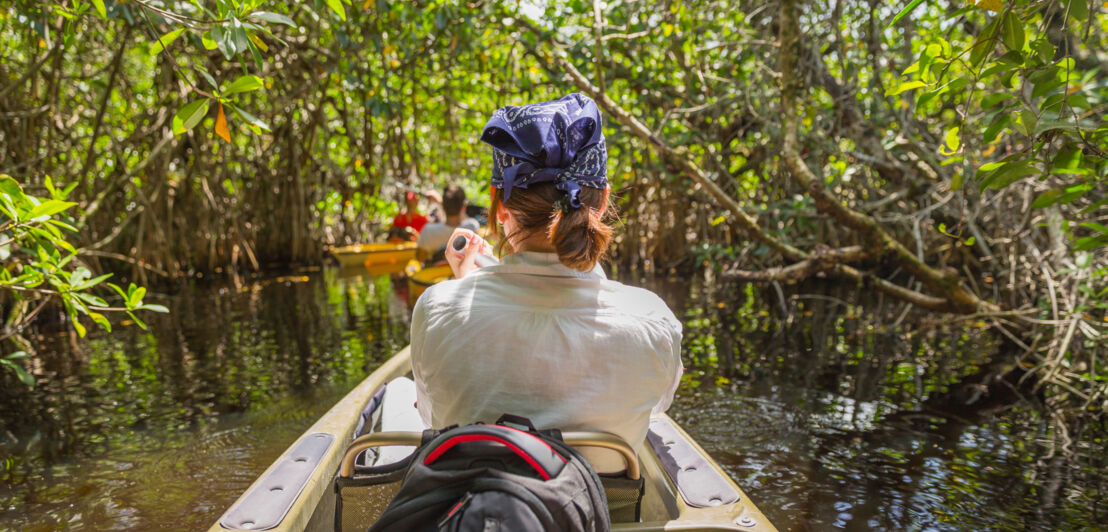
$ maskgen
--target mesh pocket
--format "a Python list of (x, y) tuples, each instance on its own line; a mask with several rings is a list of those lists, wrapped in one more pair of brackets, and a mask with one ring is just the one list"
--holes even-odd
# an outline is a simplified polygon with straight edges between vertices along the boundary
[(607, 500), (610, 518), (612, 523), (638, 522), (640, 518), (641, 501), (643, 496), (645, 483), (643, 479), (632, 480), (622, 476), (606, 476), (601, 473), (600, 478)]
[(363, 531), (368, 529), (378, 518), (395, 495), (399, 487), (399, 481), (394, 483), (362, 486), (348, 486), (339, 488), (336, 515), (336, 531)]
[[(406, 472), (406, 467), (399, 467), (387, 472), (359, 475), (357, 469), (353, 478), (335, 478), (336, 500), (335, 531), (339, 532), (356, 530), (361, 531), (367, 530), (378, 519), (395, 495)], [(406, 465), (407, 461), (403, 461), (401, 465)]]

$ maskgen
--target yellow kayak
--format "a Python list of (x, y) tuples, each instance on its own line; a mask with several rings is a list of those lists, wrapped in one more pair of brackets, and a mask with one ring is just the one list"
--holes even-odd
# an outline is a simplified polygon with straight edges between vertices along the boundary
[(438, 265), (427, 267), (422, 267), (419, 261), (410, 261), (405, 269), (405, 274), (407, 279), (409, 292), (409, 302), (414, 305), (422, 293), (430, 286), (442, 281), (453, 278), (453, 273), (449, 265)]
[(416, 251), (416, 242), (401, 242), (391, 243), (360, 244), (340, 247), (332, 249), (331, 253), (343, 267), (363, 266), (367, 267), (378, 266), (383, 267), (392, 266), (396, 267), (392, 271), (400, 271), (410, 260), (414, 259)]
[[(378, 430), (372, 420), (367, 428), (360, 423), (364, 416), (388, 418), (388, 392), (378, 390), (411, 372), (410, 351), (406, 347), (384, 363), (296, 440), (210, 528), (210, 532), (237, 530), (312, 531), (367, 530), (387, 504), (399, 483), (358, 486), (356, 465), (361, 449), (393, 445), (418, 445), (421, 433)], [(672, 419), (663, 414), (652, 417), (646, 441), (633, 447), (612, 434), (597, 432), (564, 432), (565, 441), (577, 447), (601, 446), (621, 453), (627, 465), (624, 477), (631, 480), (643, 479), (645, 491), (640, 500), (640, 516), (615, 512), (619, 490), (605, 485), (612, 512), (612, 530), (645, 532), (680, 531), (773, 531), (777, 530), (711, 457)]]

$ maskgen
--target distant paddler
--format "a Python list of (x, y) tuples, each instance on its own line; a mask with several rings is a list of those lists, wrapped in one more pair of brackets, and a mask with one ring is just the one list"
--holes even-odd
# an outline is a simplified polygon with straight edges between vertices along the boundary
[(449, 238), (456, 228), (460, 228), (475, 232), (480, 231), (480, 224), (477, 220), (466, 215), (466, 192), (458, 185), (448, 185), (443, 191), (441, 198), (443, 217), (442, 221), (427, 224), (420, 233), (417, 242), (416, 259), (428, 264), (441, 263), (444, 259), (444, 254)]
[(428, 222), (428, 217), (419, 212), (419, 196), (414, 190), (407, 190), (405, 194), (405, 204), (404, 209), (394, 217), (392, 227), (390, 230), (388, 238), (389, 242), (404, 241), (414, 241), (418, 236)]

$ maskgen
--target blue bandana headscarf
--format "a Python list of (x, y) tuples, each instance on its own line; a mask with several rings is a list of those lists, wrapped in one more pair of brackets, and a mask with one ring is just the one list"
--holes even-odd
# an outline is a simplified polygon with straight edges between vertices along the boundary
[(606, 152), (599, 109), (592, 99), (575, 92), (560, 99), (520, 106), (507, 106), (496, 110), (482, 131), (481, 140), (494, 148), (493, 155), (492, 186), (504, 190), (505, 200), (509, 197), (513, 188), (526, 188), (531, 184), (553, 182), (558, 190), (566, 194), (567, 207), (579, 208), (581, 203), (578, 197), (580, 187), (605, 188), (608, 183), (606, 176)]

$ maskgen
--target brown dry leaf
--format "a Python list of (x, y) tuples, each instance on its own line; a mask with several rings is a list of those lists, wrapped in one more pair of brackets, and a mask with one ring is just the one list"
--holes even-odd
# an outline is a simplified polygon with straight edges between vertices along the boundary
[(215, 129), (216, 134), (222, 138), (227, 142), (230, 143), (230, 135), (222, 105), (220, 102), (218, 109), (218, 113), (216, 118)]
[(1003, 0), (977, 0), (976, 6), (990, 11), (996, 12), (1000, 12), (1003, 7)]

